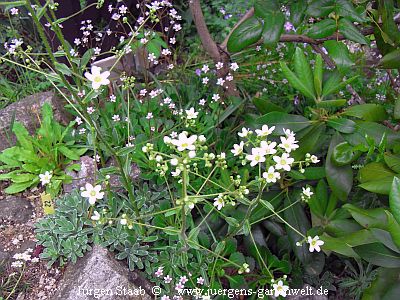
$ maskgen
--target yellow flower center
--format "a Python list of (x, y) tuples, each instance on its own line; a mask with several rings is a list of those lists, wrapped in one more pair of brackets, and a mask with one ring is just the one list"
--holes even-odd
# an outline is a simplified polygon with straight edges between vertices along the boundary
[(95, 80), (93, 81), (98, 83), (102, 81), (102, 80), (101, 76), (95, 76), (93, 80)]
[(94, 197), (95, 195), (96, 197), (96, 190), (95, 192), (94, 190), (90, 192), (90, 195)]
[(188, 145), (188, 143), (182, 143), (182, 147), (187, 147)]

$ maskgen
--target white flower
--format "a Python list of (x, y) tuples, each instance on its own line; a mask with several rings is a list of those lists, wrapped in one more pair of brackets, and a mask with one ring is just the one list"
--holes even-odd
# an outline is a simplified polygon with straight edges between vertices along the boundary
[(281, 157), (277, 156), (274, 156), (273, 159), (276, 163), (275, 167), (277, 170), (284, 169), (284, 170), (289, 171), (291, 170), (291, 165), (294, 161), (294, 159), (288, 156), (290, 155), (286, 153), (283, 153)]
[(221, 210), (225, 205), (225, 203), (224, 199), (220, 196), (218, 196), (218, 197), (214, 199), (214, 203), (213, 205), (217, 207), (217, 210)]
[(212, 99), (212, 100), (216, 102), (217, 101), (220, 99), (220, 95), (218, 94), (213, 94)]
[(103, 199), (104, 195), (104, 192), (101, 192), (101, 186), (99, 185), (94, 186), (89, 183), (86, 183), (85, 188), (81, 193), (81, 196), (85, 198), (88, 198), (89, 203), (92, 205), (94, 205), (97, 199), (98, 200)]
[(289, 153), (293, 150), (297, 149), (299, 146), (296, 144), (297, 142), (293, 136), (285, 137), (281, 136), (280, 138), (281, 140), (281, 144), (279, 144), (279, 147), (283, 148), (288, 153)]
[(231, 69), (234, 71), (238, 70), (239, 68), (238, 64), (235, 62), (233, 63), (231, 63), (230, 68)]
[(190, 159), (191, 158), (195, 158), (196, 156), (196, 152), (194, 151), (189, 151), (188, 155)]
[(287, 293), (287, 292), (289, 288), (288, 286), (284, 285), (282, 280), (280, 280), (279, 279), (278, 284), (273, 284), (274, 292), (274, 296), (276, 297), (281, 296), (286, 297)]
[(187, 119), (196, 119), (198, 115), (198, 112), (195, 111), (193, 107), (192, 106), (189, 110), (185, 110), (187, 117)]
[(180, 175), (181, 174), (181, 170), (178, 168), (177, 167), (176, 171), (171, 172), (171, 175), (174, 177), (176, 177)]
[(218, 78), (218, 79), (216, 84), (222, 86), (224, 85), (225, 81), (223, 78)]
[(313, 239), (311, 236), (308, 236), (307, 239), (307, 243), (309, 243), (309, 250), (310, 252), (314, 252), (314, 250), (318, 252), (322, 251), (321, 250), (320, 245), (321, 247), (324, 243), (323, 241), (319, 239), (319, 236), (315, 236)]
[(173, 166), (179, 165), (178, 164), (178, 159), (174, 158), (170, 160), (170, 164)]
[(275, 172), (275, 168), (272, 166), (270, 166), (267, 172), (264, 172), (262, 176), (266, 179), (267, 183), (274, 183), (281, 177), (279, 172)]
[(186, 132), (183, 132), (179, 134), (178, 139), (175, 139), (171, 140), (171, 143), (176, 146), (177, 146), (178, 151), (191, 150), (195, 150), (195, 146), (194, 143), (195, 143), (197, 139), (197, 135), (193, 135), (189, 137), (188, 137)]
[(310, 197), (314, 194), (311, 190), (310, 187), (304, 188), (303, 186), (302, 190), (302, 194), (307, 198), (312, 198)]
[(215, 65), (217, 69), (218, 70), (222, 68), (223, 68), (224, 65), (223, 62), (219, 62)]
[(203, 65), (202, 69), (201, 70), (205, 73), (207, 73), (209, 70), (209, 66), (207, 65)]
[(315, 164), (319, 162), (320, 162), (320, 161), (317, 156), (313, 155), (310, 157), (311, 162)]
[(246, 159), (250, 161), (250, 166), (252, 166), (252, 167), (258, 164), (259, 163), (265, 162), (265, 151), (261, 148), (252, 148), (252, 152), (251, 156), (249, 153), (246, 157)]
[(118, 115), (113, 115), (113, 117), (112, 118), (114, 122), (116, 122), (120, 121), (120, 116)]
[(290, 138), (288, 137), (293, 137), (294, 139), (295, 135), (294, 132), (289, 129), (283, 129), (284, 132), (287, 137)]
[(277, 144), (276, 142), (271, 142), (269, 143), (265, 141), (262, 141), (260, 144), (260, 148), (265, 151), (265, 154), (269, 154), (271, 155), (276, 153), (278, 151), (275, 148)]
[(230, 151), (235, 155), (233, 156), (238, 156), (242, 154), (243, 153), (244, 143), (242, 140), (238, 146), (238, 144), (234, 144), (233, 147), (235, 148)]
[(11, 8), (10, 10), (10, 14), (13, 15), (18, 15), (19, 11), (17, 8)]
[(51, 172), (47, 171), (43, 174), (39, 174), (39, 177), (41, 182), (43, 186), (50, 183), (52, 176)]
[(257, 136), (262, 137), (268, 136), (270, 134), (274, 131), (275, 127), (276, 126), (272, 126), (270, 129), (267, 125), (263, 125), (261, 129), (260, 131), (260, 129), (256, 129), (255, 131), (257, 135)]
[(94, 211), (92, 217), (91, 215), (91, 220), (96, 221), (98, 221), (100, 218), (100, 214), (96, 211)]
[(245, 137), (246, 137), (253, 132), (251, 131), (247, 128), (243, 127), (241, 131), (241, 132), (238, 133), (239, 136), (244, 138)]
[(209, 78), (208, 77), (204, 77), (202, 80), (202, 83), (205, 85), (207, 85), (209, 81)]
[(120, 224), (122, 225), (126, 225), (127, 223), (127, 219), (123, 218), (120, 220)]
[(92, 82), (92, 88), (96, 90), (100, 88), (103, 85), (108, 85), (110, 82), (108, 78), (111, 72), (107, 71), (101, 73), (101, 68), (96, 66), (92, 66), (91, 69), (91, 73), (87, 72), (85, 73), (85, 77), (90, 81)]

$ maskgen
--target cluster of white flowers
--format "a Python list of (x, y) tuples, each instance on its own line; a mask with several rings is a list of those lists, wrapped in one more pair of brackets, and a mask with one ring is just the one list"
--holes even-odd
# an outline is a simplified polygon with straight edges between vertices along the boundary
[(4, 47), (10, 55), (11, 54), (16, 54), (18, 49), (22, 46), (23, 42), (23, 40), (21, 39), (14, 38), (9, 42), (4, 43)]
[[(255, 133), (248, 128), (243, 127), (241, 131), (238, 135), (247, 141), (242, 141), (238, 144), (233, 145), (231, 152), (233, 155), (242, 158), (242, 164), (244, 165), (249, 161), (251, 168), (261, 164), (265, 164), (266, 168), (262, 175), (267, 183), (274, 183), (281, 178), (281, 171), (290, 171), (294, 163), (295, 163), (294, 158), (290, 157), (290, 153), (298, 148), (299, 148), (298, 142), (295, 138), (295, 133), (287, 129), (283, 129), (285, 135), (279, 137), (280, 142), (268, 137), (275, 131), (275, 126), (269, 127), (267, 125), (263, 125), (260, 129), (256, 129)], [(319, 160), (314, 156), (308, 156), (307, 154), (304, 164), (308, 165), (310, 161), (316, 164)], [(249, 147), (248, 153), (243, 152), (245, 147)], [(300, 171), (304, 172), (302, 166), (302, 162), (300, 162)]]
[[(174, 282), (175, 290), (178, 294), (185, 288), (185, 284), (189, 281), (188, 277), (192, 277), (192, 274), (190, 273), (189, 272), (187, 276), (185, 275), (180, 276), (179, 278), (175, 280), (169, 275), (164, 276), (164, 267), (160, 266), (156, 271), (154, 274), (157, 278), (163, 278), (163, 282), (166, 284), (170, 284)], [(183, 297), (179, 295), (164, 295), (159, 299), (164, 300), (183, 300)], [(196, 278), (191, 278), (191, 282), (197, 281), (196, 282), (199, 287), (200, 287), (204, 285), (206, 280), (202, 277), (198, 277)], [(194, 294), (198, 296), (201, 296), (201, 289), (199, 288), (195, 288), (194, 290)], [(199, 299), (201, 298), (196, 298)]]
[(17, 268), (21, 268), (25, 263), (30, 262), (35, 263), (39, 262), (39, 258), (37, 257), (32, 257), (31, 253), (33, 252), (33, 249), (29, 248), (24, 252), (22, 253), (16, 253), (12, 258), (16, 260), (13, 262), (12, 262), (11, 266)]

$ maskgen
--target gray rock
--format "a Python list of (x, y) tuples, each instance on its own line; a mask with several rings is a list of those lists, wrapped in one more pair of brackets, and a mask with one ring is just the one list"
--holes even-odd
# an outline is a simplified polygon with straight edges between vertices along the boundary
[(96, 164), (91, 157), (87, 156), (83, 156), (80, 158), (80, 162), (81, 168), (78, 172), (74, 171), (71, 171), (65, 172), (72, 177), (72, 182), (67, 184), (63, 184), (64, 193), (69, 193), (72, 191), (81, 187), (84, 187), (86, 183), (89, 183), (94, 184), (95, 179), (96, 165)]
[[(120, 175), (116, 174), (111, 174), (109, 179), (109, 183), (112, 188), (117, 190), (123, 187), (123, 181)], [(136, 164), (132, 163), (131, 168), (129, 172), (129, 176), (132, 181), (134, 181), (138, 179), (140, 175), (140, 169)], [(113, 157), (106, 162), (106, 167), (116, 167), (117, 163)]]
[(33, 134), (36, 128), (38, 127), (41, 114), (41, 107), (46, 103), (52, 104), (55, 119), (63, 124), (68, 123), (69, 117), (64, 108), (61, 100), (52, 92), (44, 92), (32, 95), (11, 104), (0, 111), (0, 151), (15, 145), (16, 139), (10, 128), (13, 120), (23, 123), (30, 133)]
[[(317, 289), (307, 284), (303, 284), (305, 285), (299, 290), (299, 294), (295, 296), (294, 295), (290, 295), (286, 298), (289, 300), (328, 300), (328, 296), (322, 295), (320, 295), (321, 292), (324, 293), (324, 288), (319, 288)], [(303, 295), (300, 294), (303, 293)]]
[(26, 199), (13, 196), (10, 196), (5, 199), (0, 201), (0, 220), (11, 220), (17, 223), (24, 223), (28, 222), (31, 218), (33, 213), (33, 207), (30, 201)]
[(130, 275), (128, 269), (110, 255), (107, 250), (98, 246), (94, 246), (92, 250), (88, 253), (75, 264), (71, 264), (67, 266), (65, 273), (59, 284), (58, 290), (55, 295), (50, 299), (55, 300), (90, 300), (94, 299), (107, 300), (120, 300), (124, 299), (145, 300), (149, 300), (153, 299), (149, 295), (145, 293), (144, 287), (135, 285), (129, 280)]

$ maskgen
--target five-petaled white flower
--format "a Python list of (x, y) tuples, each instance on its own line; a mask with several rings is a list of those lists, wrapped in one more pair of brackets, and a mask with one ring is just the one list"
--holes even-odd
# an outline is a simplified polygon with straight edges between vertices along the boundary
[(244, 143), (242, 140), (238, 146), (238, 144), (234, 144), (233, 147), (235, 148), (230, 151), (232, 152), (234, 156), (238, 156), (242, 154), (243, 152)]
[(269, 183), (274, 183), (281, 177), (279, 172), (275, 172), (275, 168), (272, 166), (270, 166), (268, 170), (268, 171), (263, 173), (263, 178), (265, 178), (268, 184)]
[(189, 110), (185, 110), (187, 117), (187, 119), (196, 119), (198, 115), (198, 112), (195, 111), (193, 107), (192, 106)]
[(101, 73), (101, 68), (97, 66), (92, 66), (91, 69), (91, 73), (87, 72), (86, 71), (85, 76), (92, 84), (92, 88), (96, 90), (100, 88), (103, 85), (108, 85), (110, 82), (108, 78), (110, 76), (110, 72), (109, 71), (105, 71)]
[(241, 137), (246, 137), (253, 132), (251, 131), (247, 128), (243, 127), (241, 131), (242, 132), (240, 132), (237, 134)]
[(41, 182), (43, 186), (50, 183), (52, 177), (52, 173), (48, 171), (47, 171), (43, 174), (39, 174), (39, 177)]
[(258, 164), (259, 163), (265, 162), (266, 158), (265, 157), (266, 153), (265, 152), (262, 148), (252, 148), (252, 152), (251, 156), (249, 153), (246, 157), (246, 159), (250, 161), (250, 164), (252, 167)]
[(289, 138), (289, 137), (293, 137), (293, 138), (295, 137), (295, 133), (289, 129), (284, 129), (283, 127), (283, 130), (286, 136)]
[(310, 236), (308, 236), (307, 239), (307, 243), (309, 243), (309, 250), (310, 252), (314, 252), (314, 250), (318, 252), (322, 251), (321, 250), (320, 245), (321, 247), (324, 243), (325, 242), (321, 240), (320, 241), (319, 236), (314, 236), (314, 238), (313, 238)]
[(278, 151), (275, 148), (277, 144), (278, 143), (274, 142), (261, 141), (260, 146), (260, 147), (264, 152), (265, 150), (265, 154), (271, 154), (271, 155), (276, 153)]
[(88, 183), (86, 183), (85, 187), (81, 193), (81, 196), (85, 198), (88, 198), (89, 203), (92, 205), (94, 205), (97, 199), (98, 200), (103, 199), (104, 195), (104, 192), (101, 192), (101, 186), (99, 185), (93, 186), (92, 184)]
[(214, 199), (214, 206), (216, 206), (218, 210), (220, 210), (225, 206), (225, 202), (223, 198), (224, 197), (219, 196), (218, 197)]
[(267, 125), (263, 125), (261, 129), (256, 129), (255, 131), (257, 135), (257, 136), (262, 137), (268, 136), (269, 135), (274, 131), (275, 127), (276, 126), (272, 126), (270, 129)]
[(307, 198), (312, 198), (310, 197), (314, 194), (311, 190), (310, 187), (304, 188), (303, 186), (302, 191), (303, 195)]
[(195, 143), (197, 139), (197, 135), (193, 135), (189, 137), (187, 136), (187, 132), (183, 132), (179, 134), (178, 139), (175, 139), (171, 140), (171, 143), (177, 147), (178, 151), (191, 150), (195, 150), (195, 146), (194, 143)]
[(286, 297), (289, 286), (285, 285), (284, 285), (282, 280), (280, 280), (279, 279), (278, 284), (273, 284), (274, 292), (274, 296), (276, 297), (281, 296)]
[(291, 170), (291, 165), (294, 161), (294, 159), (288, 156), (290, 155), (286, 153), (283, 153), (281, 157), (277, 156), (273, 156), (273, 159), (276, 163), (275, 167), (277, 170), (284, 169), (284, 170), (289, 171)]
[(283, 148), (286, 152), (290, 153), (291, 151), (296, 149), (300, 146), (297, 145), (297, 142), (293, 136), (285, 137), (281, 136), (280, 138), (281, 140), (281, 144), (279, 144), (279, 147)]

